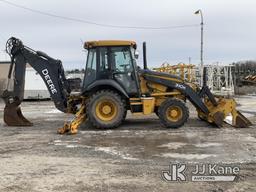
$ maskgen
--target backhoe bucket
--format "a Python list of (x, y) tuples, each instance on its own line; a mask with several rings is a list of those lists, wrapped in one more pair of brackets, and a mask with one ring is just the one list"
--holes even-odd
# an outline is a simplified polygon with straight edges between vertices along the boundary
[(33, 124), (28, 120), (24, 117), (21, 111), (21, 109), (19, 105), (20, 104), (15, 102), (13, 103), (7, 103), (4, 109), (4, 122), (9, 126), (32, 126)]
[[(210, 113), (209, 114), (205, 114), (199, 111), (198, 110), (198, 115), (200, 118), (205, 120), (218, 126), (218, 127), (222, 127), (224, 122), (231, 124), (233, 127), (240, 128), (244, 128), (248, 127), (253, 124), (240, 112), (236, 110), (236, 103), (234, 99), (230, 99), (220, 98), (217, 101), (217, 106), (215, 106), (207, 99), (206, 98), (204, 102), (208, 109)], [(231, 116), (232, 121), (230, 123), (224, 120), (231, 115)]]

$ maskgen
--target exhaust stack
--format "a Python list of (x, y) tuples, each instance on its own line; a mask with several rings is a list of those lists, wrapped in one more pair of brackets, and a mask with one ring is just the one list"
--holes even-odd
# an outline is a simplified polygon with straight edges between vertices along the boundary
[(146, 46), (146, 42), (143, 42), (143, 59), (144, 69), (148, 69), (147, 64), (147, 59)]

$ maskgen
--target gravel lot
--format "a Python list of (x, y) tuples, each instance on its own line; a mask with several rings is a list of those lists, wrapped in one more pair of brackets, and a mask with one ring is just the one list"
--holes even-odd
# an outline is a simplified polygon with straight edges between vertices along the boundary
[[(121, 127), (113, 130), (96, 130), (84, 124), (77, 135), (56, 135), (57, 128), (61, 127), (64, 121), (70, 120), (72, 116), (58, 112), (50, 101), (45, 102), (23, 102), (22, 107), (24, 115), (34, 123), (33, 127), (6, 127), (2, 120), (4, 104), (0, 102), (0, 179), (0, 192), (15, 191), (19, 192), (42, 191), (78, 191), (129, 191), (133, 192), (168, 191), (182, 192), (187, 191), (200, 192), (204, 191), (211, 192), (226, 192), (256, 191), (256, 126), (244, 129), (236, 129), (229, 126), (220, 129), (212, 126), (196, 118), (195, 110), (191, 106), (190, 119), (183, 128), (172, 130), (162, 127), (155, 115), (135, 117), (129, 114), (127, 119)], [(170, 163), (186, 163), (190, 171), (197, 163), (201, 163), (238, 166), (241, 169), (234, 182), (168, 182), (163, 180), (161, 176), (163, 170), (168, 170)], [(239, 107), (250, 119), (255, 124), (256, 122), (256, 102), (255, 97), (250, 96), (238, 98)]]

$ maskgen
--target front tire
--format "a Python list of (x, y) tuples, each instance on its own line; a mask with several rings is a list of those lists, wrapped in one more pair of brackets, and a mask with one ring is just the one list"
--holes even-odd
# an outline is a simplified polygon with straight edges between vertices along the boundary
[(118, 127), (122, 122), (123, 118), (125, 114), (125, 108), (120, 95), (113, 91), (109, 90), (103, 90), (97, 92), (91, 96), (87, 104), (86, 109), (86, 114), (87, 112), (88, 119), (94, 127), (104, 129), (108, 129)]
[(159, 118), (164, 126), (168, 128), (178, 128), (184, 125), (184, 123), (188, 120), (189, 116), (189, 112), (184, 102), (178, 99), (168, 98), (161, 104), (158, 110)]

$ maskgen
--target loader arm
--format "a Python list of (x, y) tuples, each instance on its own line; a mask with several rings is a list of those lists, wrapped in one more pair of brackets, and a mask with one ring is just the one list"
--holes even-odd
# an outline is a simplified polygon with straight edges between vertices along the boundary
[[(23, 45), (23, 43), (18, 39), (12, 37), (7, 41), (6, 50), (11, 58), (11, 63), (8, 76), (8, 82), (7, 89), (8, 90), (4, 91), (3, 97), (6, 104), (5, 110), (4, 119), (7, 125), (24, 125), (19, 118), (24, 119), (20, 110), (19, 106), (23, 99), (24, 95), (25, 75), (26, 69), (26, 65), (29, 64), (42, 78), (46, 85), (52, 99), (57, 109), (63, 112), (67, 112), (67, 101), (70, 93), (70, 89), (64, 73), (63, 67), (61, 61), (54, 59), (50, 57), (44, 53), (39, 51), (35, 51), (32, 49)], [(13, 73), (14, 84), (12, 90), (8, 89), (9, 83)], [(14, 114), (16, 109), (18, 115)]]
[[(150, 81), (155, 83), (160, 84), (172, 89), (176, 89), (182, 92), (190, 101), (196, 108), (207, 114), (209, 113), (209, 111), (207, 107), (204, 103), (201, 96), (182, 80), (175, 76), (173, 76), (153, 71), (147, 70), (145, 70), (142, 72), (144, 77), (147, 81)], [(210, 97), (213, 95), (209, 95)]]

